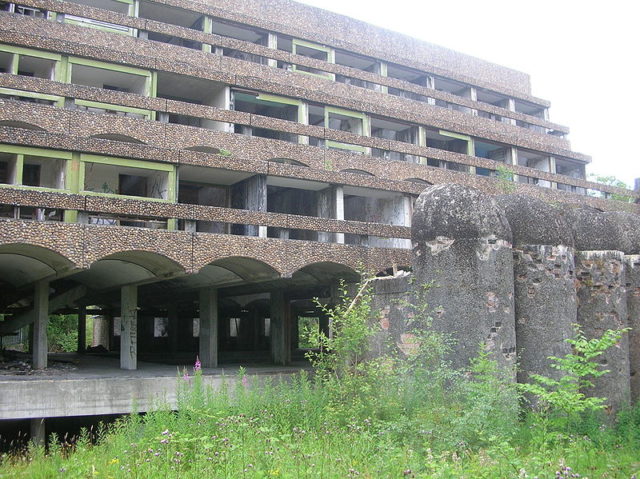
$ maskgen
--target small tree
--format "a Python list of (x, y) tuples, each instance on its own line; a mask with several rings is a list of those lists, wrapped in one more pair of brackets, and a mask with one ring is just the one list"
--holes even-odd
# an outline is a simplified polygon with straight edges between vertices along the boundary
[(522, 391), (533, 395), (540, 400), (542, 408), (548, 412), (561, 413), (567, 417), (571, 417), (586, 411), (596, 411), (604, 408), (606, 398), (594, 397), (588, 397), (582, 392), (594, 385), (592, 380), (605, 374), (610, 371), (601, 369), (596, 359), (608, 349), (616, 344), (628, 329), (616, 330), (608, 330), (599, 338), (587, 339), (582, 331), (576, 326), (575, 338), (565, 340), (572, 345), (573, 352), (561, 358), (555, 357), (548, 357), (554, 363), (550, 366), (564, 373), (560, 380), (537, 374), (530, 374), (531, 383), (526, 383), (519, 385)]

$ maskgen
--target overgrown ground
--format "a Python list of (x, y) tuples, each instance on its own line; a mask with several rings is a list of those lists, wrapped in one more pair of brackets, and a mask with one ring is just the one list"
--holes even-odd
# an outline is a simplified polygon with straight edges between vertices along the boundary
[(133, 415), (102, 431), (96, 446), (83, 437), (71, 448), (53, 442), (47, 452), (36, 447), (1, 458), (0, 477), (24, 478), (275, 478), (335, 477), (392, 478), (413, 477), (466, 478), (630, 478), (640, 476), (640, 407), (620, 412), (617, 421), (603, 416), (597, 401), (589, 401), (578, 391), (589, 377), (572, 374), (572, 364), (581, 363), (580, 370), (584, 371), (585, 350), (598, 353), (618, 336), (612, 333), (609, 342), (574, 342), (574, 357), (557, 361), (569, 380), (537, 390), (539, 408), (522, 407), (522, 391), (511, 382), (511, 372), (500, 371), (487, 354), (481, 353), (468, 371), (454, 371), (446, 364), (447, 338), (416, 331), (419, 347), (407, 357), (391, 354), (374, 360), (363, 355), (371, 330), (366, 319), (371, 316), (365, 292), (355, 301), (347, 301), (330, 314), (339, 333), (333, 339), (319, 338), (320, 352), (311, 358), (316, 370), (313, 379), (303, 373), (292, 382), (256, 384), (242, 373), (236, 386), (215, 391), (204, 388), (198, 364), (181, 386), (178, 412), (158, 410), (143, 417)]

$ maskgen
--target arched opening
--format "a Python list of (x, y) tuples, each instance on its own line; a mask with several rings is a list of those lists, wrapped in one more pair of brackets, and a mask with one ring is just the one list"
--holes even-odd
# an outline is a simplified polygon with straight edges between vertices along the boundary
[(291, 159), (283, 158), (274, 158), (268, 160), (269, 162), (287, 165), (303, 167), (309, 167), (309, 165), (299, 161)]
[(31, 130), (36, 131), (46, 131), (45, 129), (37, 125), (30, 123), (18, 120), (0, 120), (0, 126), (5, 126), (14, 128), (18, 128)]
[(144, 142), (131, 136), (122, 134), (114, 133), (105, 133), (93, 135), (89, 138), (102, 139), (114, 141), (130, 143), (137, 144), (147, 144)]

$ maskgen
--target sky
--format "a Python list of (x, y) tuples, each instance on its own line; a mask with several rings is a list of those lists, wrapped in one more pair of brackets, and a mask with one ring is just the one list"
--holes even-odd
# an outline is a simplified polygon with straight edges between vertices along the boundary
[(377, 0), (297, 0), (303, 3), (327, 9), (530, 74), (533, 95), (551, 101), (550, 121), (570, 127), (569, 139), (573, 150), (592, 156), (592, 162), (586, 172), (602, 176), (615, 176), (632, 187), (634, 178), (640, 177), (640, 150), (638, 141), (640, 122), (640, 3), (636, 0), (610, 0), (606, 2), (590, 0), (395, 0), (388, 2)]

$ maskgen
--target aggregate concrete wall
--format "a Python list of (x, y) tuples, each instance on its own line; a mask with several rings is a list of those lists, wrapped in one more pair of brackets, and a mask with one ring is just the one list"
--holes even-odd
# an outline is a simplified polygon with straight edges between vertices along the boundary
[(464, 367), (477, 355), (480, 347), (485, 348), (505, 368), (514, 370), (516, 361), (513, 261), (511, 246), (512, 235), (508, 222), (491, 197), (471, 188), (451, 184), (431, 187), (424, 191), (417, 200), (413, 218), (413, 262), (417, 284), (432, 284), (426, 295), (426, 300), (434, 309), (432, 328), (451, 334), (456, 343), (450, 359), (454, 367)]

